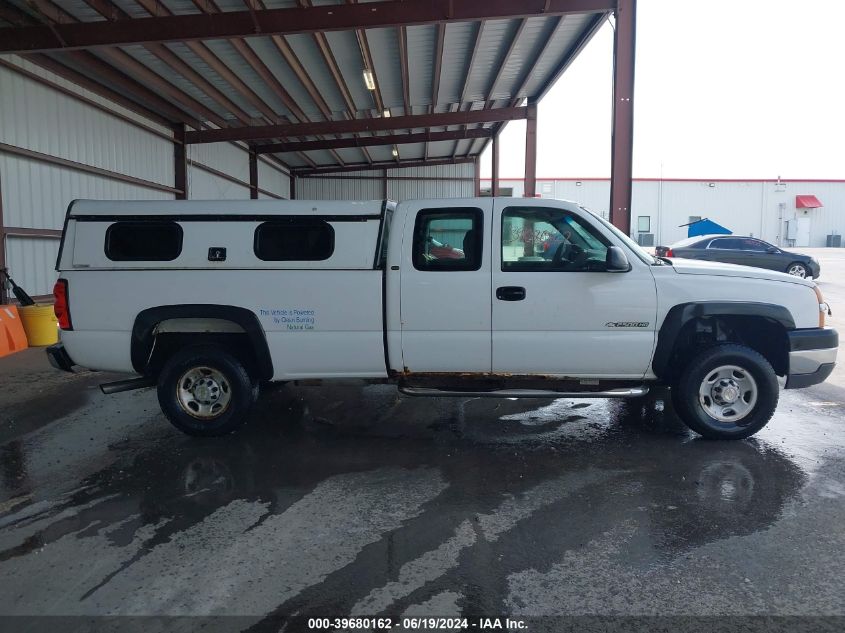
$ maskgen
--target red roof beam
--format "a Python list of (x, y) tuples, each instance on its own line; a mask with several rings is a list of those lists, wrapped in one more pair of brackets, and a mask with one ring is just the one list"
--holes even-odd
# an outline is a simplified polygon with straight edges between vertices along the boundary
[(259, 140), (283, 137), (310, 136), (329, 134), (352, 134), (357, 133), (434, 127), (525, 119), (527, 115), (525, 107), (513, 107), (471, 111), (428, 114), (372, 119), (366, 119), (242, 127), (238, 128), (201, 130), (186, 133), (186, 143), (193, 144), (237, 140)]
[(348, 4), (203, 14), (175, 15), (107, 22), (74, 23), (6, 29), (0, 29), (0, 53), (17, 53), (146, 43), (277, 35), (474, 21), (489, 19), (525, 18), (537, 16), (603, 12), (616, 9), (616, 0), (485, 0), (427, 0), (423, 2), (406, 2), (402, 0), (390, 0), (385, 2)]
[(307, 151), (389, 145), (444, 141), (448, 140), (488, 138), (492, 136), (492, 129), (476, 129), (463, 131), (431, 132), (364, 137), (354, 137), (337, 139), (257, 145), (255, 149), (258, 154), (279, 153), (285, 153), (299, 151)]

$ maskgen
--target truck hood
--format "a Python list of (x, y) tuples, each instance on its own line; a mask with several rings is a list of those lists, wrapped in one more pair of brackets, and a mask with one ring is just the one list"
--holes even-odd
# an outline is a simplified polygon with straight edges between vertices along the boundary
[(814, 282), (784, 273), (753, 267), (716, 262), (679, 258), (672, 258), (672, 264), (676, 273), (687, 274), (739, 277), (794, 283), (812, 287)]

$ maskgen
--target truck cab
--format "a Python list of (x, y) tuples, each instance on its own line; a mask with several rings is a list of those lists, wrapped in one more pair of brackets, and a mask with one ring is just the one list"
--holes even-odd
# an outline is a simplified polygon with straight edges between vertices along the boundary
[(61, 344), (47, 352), (59, 368), (78, 366), (137, 374), (134, 378), (104, 387), (109, 391), (157, 384), (162, 409), (176, 426), (195, 435), (227, 434), (243, 424), (261, 382), (345, 378), (392, 382), (410, 395), (541, 397), (642, 397), (655, 384), (670, 385), (677, 410), (693, 430), (710, 437), (743, 438), (761, 429), (776, 409), (780, 375), (789, 389), (824, 381), (835, 363), (838, 336), (823, 324), (827, 306), (814, 282), (774, 272), (737, 266), (653, 257), (599, 216), (575, 202), (543, 199), (474, 198), (401, 201), (173, 201), (139, 202), (77, 201), (69, 207), (58, 261), (57, 308), (63, 331)]

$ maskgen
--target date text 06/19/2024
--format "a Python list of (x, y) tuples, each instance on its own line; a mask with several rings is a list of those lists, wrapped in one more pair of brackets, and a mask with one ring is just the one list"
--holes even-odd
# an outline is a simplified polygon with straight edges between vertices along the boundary
[(407, 631), (428, 630), (507, 630), (515, 631), (527, 630), (527, 622), (518, 619), (491, 617), (465, 618), (417, 617), (391, 618), (387, 617), (381, 618), (352, 617), (348, 618), (308, 618), (308, 630), (403, 630)]

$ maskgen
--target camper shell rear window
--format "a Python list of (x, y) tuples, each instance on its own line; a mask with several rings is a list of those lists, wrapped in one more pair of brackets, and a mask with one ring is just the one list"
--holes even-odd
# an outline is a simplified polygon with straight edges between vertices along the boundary
[(329, 223), (319, 218), (289, 217), (262, 223), (255, 229), (254, 250), (256, 257), (264, 261), (325, 261), (333, 255), (335, 244), (335, 230)]
[(113, 261), (173, 261), (181, 255), (183, 240), (183, 229), (178, 223), (171, 221), (121, 221), (110, 225), (106, 231), (104, 248), (106, 257)]

